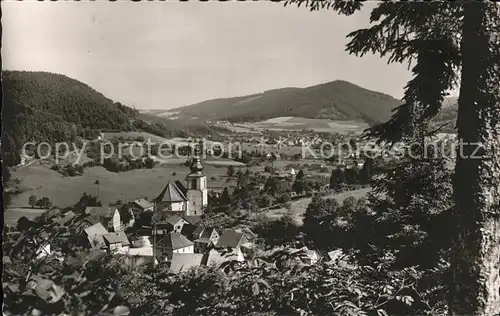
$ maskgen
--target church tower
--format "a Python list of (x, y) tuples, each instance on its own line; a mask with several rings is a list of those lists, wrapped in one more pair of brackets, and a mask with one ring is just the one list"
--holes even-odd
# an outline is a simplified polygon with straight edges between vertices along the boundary
[(190, 168), (190, 172), (186, 179), (187, 185), (186, 196), (188, 200), (188, 206), (186, 212), (186, 216), (199, 216), (203, 215), (206, 208), (208, 204), (208, 188), (207, 177), (203, 173), (203, 166), (200, 159), (199, 155), (195, 155), (191, 163)]

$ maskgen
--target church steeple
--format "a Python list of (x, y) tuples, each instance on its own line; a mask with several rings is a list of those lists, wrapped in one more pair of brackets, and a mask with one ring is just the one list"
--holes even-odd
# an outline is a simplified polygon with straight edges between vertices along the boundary
[(190, 165), (190, 169), (191, 173), (192, 174), (196, 173), (201, 174), (204, 168), (202, 162), (201, 164), (200, 151), (200, 146), (202, 146), (202, 144), (198, 144), (194, 149), (194, 155), (192, 161)]
[(207, 178), (202, 172), (204, 168), (200, 156), (200, 148), (202, 148), (203, 144), (199, 144), (194, 148), (194, 152), (190, 167), (190, 173), (186, 178), (187, 186), (187, 190), (186, 194), (189, 201), (188, 210), (186, 215), (192, 215), (196, 216), (203, 215), (204, 210), (208, 204), (208, 187)]
[(200, 158), (199, 156), (194, 156), (196, 157), (193, 157), (190, 167), (191, 174), (196, 173), (200, 173), (202, 172), (204, 168)]

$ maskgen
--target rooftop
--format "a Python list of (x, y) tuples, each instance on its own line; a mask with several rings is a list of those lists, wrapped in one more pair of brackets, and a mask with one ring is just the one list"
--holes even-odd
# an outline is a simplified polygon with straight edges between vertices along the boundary
[(108, 233), (108, 232), (101, 223), (97, 223), (93, 225), (84, 229), (84, 231), (91, 247), (100, 247), (104, 245), (104, 242), (103, 235)]
[(168, 183), (159, 195), (155, 200), (157, 202), (184, 202), (189, 200), (186, 197), (182, 192), (174, 183), (168, 182)]
[(132, 202), (141, 208), (144, 209), (152, 208), (154, 205), (150, 202), (144, 199), (145, 198), (141, 198), (134, 201)]
[(236, 248), (245, 243), (248, 242), (248, 241), (244, 234), (242, 233), (237, 232), (233, 230), (225, 230), (220, 237), (216, 245), (216, 247), (221, 248)]
[(115, 232), (111, 233), (108, 233), (103, 235), (104, 241), (108, 243), (109, 244), (121, 243), (123, 245), (121, 246), (126, 246), (130, 245), (130, 243), (127, 237), (124, 232)]
[(95, 223), (99, 222), (104, 219), (108, 220), (112, 218), (117, 210), (116, 208), (112, 207), (86, 207), (84, 212), (89, 215), (88, 216), (88, 220), (89, 219), (91, 223)]
[(167, 223), (173, 226), (180, 222), (181, 221), (185, 221), (181, 216), (177, 215), (173, 215), (169, 217), (164, 221)]
[(202, 172), (204, 168), (200, 158), (199, 156), (194, 156), (196, 157), (193, 157), (190, 167), (191, 174), (196, 173), (200, 173)]
[(181, 234), (175, 232), (171, 232), (165, 236), (160, 242), (162, 242), (166, 247), (170, 249), (175, 250), (194, 245), (194, 243)]

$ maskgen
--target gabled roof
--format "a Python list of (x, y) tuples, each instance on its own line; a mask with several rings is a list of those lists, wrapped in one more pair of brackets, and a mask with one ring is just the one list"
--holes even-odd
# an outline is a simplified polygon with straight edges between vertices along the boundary
[(187, 194), (187, 189), (183, 183), (181, 181), (177, 180), (176, 179), (175, 184), (181, 192), (185, 195)]
[(157, 202), (184, 202), (189, 200), (186, 197), (178, 187), (174, 184), (170, 182), (169, 182), (155, 200)]
[(192, 242), (184, 236), (176, 232), (171, 232), (165, 236), (160, 242), (161, 242), (169, 249), (175, 250), (194, 245), (194, 243)]
[(198, 227), (198, 226), (188, 223), (188, 224), (183, 225), (181, 232), (182, 235), (187, 236), (192, 236), (194, 232)]
[(205, 238), (209, 238), (211, 237), (213, 232), (214, 232), (215, 228), (211, 227), (208, 227), (204, 229), (200, 237), (200, 239)]
[(84, 233), (85, 232), (87, 236), (96, 235), (102, 235), (108, 233), (108, 232), (104, 226), (100, 223), (97, 223), (84, 229)]
[(181, 221), (185, 221), (181, 216), (177, 215), (173, 215), (169, 217), (168, 217), (165, 222), (173, 226), (174, 226), (180, 222)]
[(145, 198), (141, 198), (131, 202), (138, 206), (144, 210), (145, 209), (152, 208), (154, 205), (150, 202), (144, 199)]
[(85, 209), (85, 213), (89, 215), (88, 218), (90, 222), (94, 224), (104, 219), (108, 220), (112, 218), (117, 210), (116, 208), (112, 207), (86, 207)]
[(205, 229), (206, 228), (202, 226), (198, 226), (193, 232), (192, 234), (197, 238), (200, 238), (201, 235)]
[(177, 273), (186, 271), (191, 268), (193, 267), (200, 266), (202, 262), (203, 256), (203, 254), (180, 254), (174, 253), (171, 260), (170, 265), (170, 271)]
[(85, 213), (96, 216), (107, 217), (111, 218), (112, 217), (113, 217), (117, 208), (113, 207), (86, 207), (85, 209)]
[(101, 247), (104, 243), (103, 235), (108, 233), (108, 232), (101, 223), (97, 223), (93, 225), (84, 229), (84, 231), (91, 247)]
[(216, 232), (215, 228), (211, 227), (207, 227), (206, 229), (205, 227), (199, 236), (198, 239), (194, 240), (195, 243), (200, 243), (207, 244), (215, 241), (211, 239), (213, 233)]
[(121, 243), (123, 245), (121, 246), (126, 246), (130, 245), (130, 243), (127, 237), (124, 232), (115, 232), (111, 233), (108, 233), (103, 235), (104, 241), (108, 243), (109, 244)]
[(216, 247), (221, 248), (236, 248), (245, 243), (249, 241), (248, 240), (243, 233), (236, 232), (233, 230), (225, 230), (220, 237), (216, 245)]
[(254, 232), (247, 227), (241, 227), (243, 228), (238, 228), (234, 230), (237, 232), (239, 232), (244, 234), (247, 238), (248, 239), (254, 239), (258, 237)]
[(201, 218), (202, 217), (193, 215), (189, 216), (186, 215), (182, 217), (189, 223), (194, 225), (198, 224), (201, 220)]

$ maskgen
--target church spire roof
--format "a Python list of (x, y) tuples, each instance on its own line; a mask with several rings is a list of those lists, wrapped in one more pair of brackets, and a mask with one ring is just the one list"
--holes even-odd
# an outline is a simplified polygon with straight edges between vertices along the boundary
[(191, 174), (192, 173), (200, 173), (202, 172), (204, 168), (202, 162), (201, 164), (201, 160), (199, 156), (194, 156), (196, 157), (193, 157), (190, 167)]
[(196, 173), (200, 173), (202, 172), (204, 168), (202, 163), (201, 162), (200, 153), (202, 145), (201, 141), (195, 148), (194, 155), (191, 163), (189, 169), (190, 167), (191, 174)]

